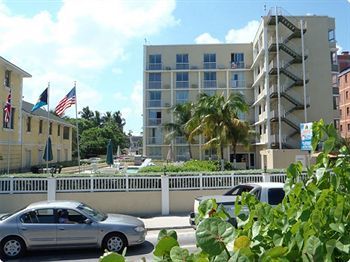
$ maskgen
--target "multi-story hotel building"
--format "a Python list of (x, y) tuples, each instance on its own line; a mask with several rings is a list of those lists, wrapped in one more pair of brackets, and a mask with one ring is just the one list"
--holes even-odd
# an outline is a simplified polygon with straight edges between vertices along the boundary
[[(0, 78), (4, 84), (0, 86), (0, 103), (2, 106), (0, 113), (1, 124), (0, 133), (0, 174), (14, 171), (20, 171), (29, 170), (31, 166), (45, 163), (43, 159), (44, 150), (49, 133), (52, 141), (53, 158), (52, 163), (72, 160), (72, 132), (73, 126), (55, 115), (50, 114), (50, 122), (48, 123), (47, 111), (41, 109), (31, 112), (33, 104), (27, 102), (22, 100), (23, 94), (23, 78), (31, 77), (31, 75), (17, 66), (0, 56)], [(5, 122), (5, 116), (4, 105), (11, 90), (11, 105), (12, 107), (10, 121)]]
[[(337, 75), (338, 71), (335, 36), (335, 19), (324, 16), (289, 16), (281, 9), (276, 8), (263, 17), (252, 43), (232, 44), (156, 45), (145, 45), (144, 50), (144, 106), (143, 113), (144, 154), (150, 157), (165, 159), (169, 150), (169, 141), (165, 140), (166, 132), (162, 126), (175, 120), (170, 108), (176, 104), (196, 100), (202, 92), (210, 95), (216, 93), (227, 96), (233, 92), (242, 93), (251, 109), (248, 113), (240, 117), (250, 122), (258, 136), (248, 150), (242, 147), (238, 147), (237, 165), (243, 168), (263, 167), (272, 168), (284, 167), (297, 159), (306, 162), (307, 152), (300, 151), (300, 123), (316, 121), (322, 118), (327, 122), (332, 122), (339, 117), (338, 110), (339, 94), (333, 94), (332, 81), (332, 74)], [(179, 137), (170, 141), (175, 160), (183, 160), (189, 157), (187, 143), (184, 138)], [(203, 141), (200, 137), (196, 143), (192, 144), (193, 158), (200, 159), (215, 158), (215, 151), (204, 151), (202, 145)], [(232, 160), (232, 150), (228, 147), (225, 151), (226, 160)]]
[(344, 69), (339, 75), (339, 83), (340, 105), (340, 132), (342, 136), (343, 137), (349, 139), (350, 137), (350, 66), (348, 69)]

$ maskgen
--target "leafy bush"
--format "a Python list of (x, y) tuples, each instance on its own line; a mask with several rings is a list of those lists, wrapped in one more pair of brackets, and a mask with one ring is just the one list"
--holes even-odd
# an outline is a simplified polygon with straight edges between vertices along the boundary
[[(313, 124), (313, 133), (312, 146), (314, 151), (319, 144), (323, 142), (323, 150), (317, 157), (316, 164), (307, 168), (307, 180), (301, 180), (302, 166), (300, 162), (291, 164), (287, 170), (287, 180), (285, 184), (285, 197), (282, 203), (275, 207), (260, 202), (252, 195), (245, 193), (236, 201), (235, 210), (238, 227), (234, 228), (227, 220), (231, 218), (222, 206), (217, 204), (214, 199), (202, 201), (199, 207), (199, 212), (196, 236), (198, 251), (192, 254), (187, 250), (180, 247), (175, 232), (161, 232), (154, 253), (156, 261), (349, 261), (350, 257), (350, 190), (350, 149), (340, 139), (333, 125), (325, 125), (322, 120)], [(249, 209), (249, 215), (241, 212), (244, 205)], [(336, 159), (330, 158), (330, 153), (339, 155)]]

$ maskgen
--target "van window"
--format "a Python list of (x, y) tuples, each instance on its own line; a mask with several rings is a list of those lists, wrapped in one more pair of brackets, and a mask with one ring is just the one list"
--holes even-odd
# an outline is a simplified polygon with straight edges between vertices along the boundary
[(282, 202), (283, 199), (285, 194), (284, 190), (281, 188), (272, 188), (268, 190), (268, 203), (271, 205), (277, 205)]

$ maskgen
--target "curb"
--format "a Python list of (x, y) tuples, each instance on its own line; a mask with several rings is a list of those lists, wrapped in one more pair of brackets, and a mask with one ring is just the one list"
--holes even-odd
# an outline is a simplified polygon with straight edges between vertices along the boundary
[(189, 224), (188, 226), (176, 226), (170, 227), (172, 226), (166, 227), (151, 227), (147, 228), (146, 227), (147, 231), (152, 231), (164, 229), (169, 230), (183, 229), (187, 229), (192, 228)]

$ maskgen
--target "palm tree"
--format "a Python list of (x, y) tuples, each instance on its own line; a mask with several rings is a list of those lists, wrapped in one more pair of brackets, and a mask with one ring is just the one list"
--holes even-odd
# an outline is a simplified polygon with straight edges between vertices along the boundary
[(237, 143), (247, 141), (248, 133), (243, 130), (250, 130), (249, 124), (239, 119), (239, 114), (249, 111), (249, 108), (244, 99), (243, 95), (236, 93), (232, 93), (226, 100), (224, 95), (217, 95), (209, 96), (205, 94), (201, 94), (200, 98), (194, 108), (193, 118), (186, 124), (186, 128), (190, 133), (190, 137), (197, 135), (203, 135), (207, 142), (204, 144), (205, 148), (218, 148), (219, 150), (221, 159), (223, 159), (224, 152), (224, 148), (229, 145), (233, 145), (234, 155), (236, 149)]
[(191, 119), (192, 115), (192, 104), (190, 103), (185, 103), (183, 104), (178, 104), (176, 105), (172, 108), (175, 119), (175, 121), (171, 123), (167, 123), (163, 124), (164, 129), (169, 132), (166, 137), (166, 140), (170, 140), (180, 136), (186, 137), (185, 138), (188, 144), (188, 147), (190, 159), (192, 159), (192, 155), (191, 144), (193, 141), (192, 137), (190, 137), (190, 132), (188, 132), (185, 128), (185, 124)]

